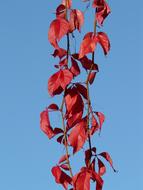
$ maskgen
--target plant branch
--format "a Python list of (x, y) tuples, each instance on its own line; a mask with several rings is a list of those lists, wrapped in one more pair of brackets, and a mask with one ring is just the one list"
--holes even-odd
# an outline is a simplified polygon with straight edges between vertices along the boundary
[[(87, 124), (88, 138), (90, 153), (90, 158), (91, 160), (92, 152), (92, 147), (90, 135), (89, 120), (90, 115), (91, 103), (90, 97), (89, 86), (89, 78), (92, 71), (92, 70), (94, 63), (95, 52), (93, 52), (92, 55), (92, 64), (89, 72), (87, 76), (86, 84), (87, 92), (87, 106), (88, 104), (87, 113)], [(96, 16), (96, 12), (95, 12), (94, 27), (94, 33), (96, 36), (96, 23), (97, 25)], [(90, 160), (89, 163), (90, 165)]]

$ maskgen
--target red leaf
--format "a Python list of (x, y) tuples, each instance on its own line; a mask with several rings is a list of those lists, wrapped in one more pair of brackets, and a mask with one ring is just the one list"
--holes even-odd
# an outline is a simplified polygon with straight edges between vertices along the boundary
[(109, 53), (110, 47), (110, 42), (108, 36), (107, 37), (106, 33), (102, 32), (98, 32), (97, 37), (99, 43), (103, 49), (105, 55), (107, 55), (108, 51)]
[(79, 112), (75, 113), (74, 112), (70, 118), (68, 118), (67, 122), (68, 126), (67, 130), (71, 128), (77, 123), (81, 120), (83, 114), (83, 110), (79, 111), (80, 110), (75, 110)]
[(83, 101), (80, 95), (75, 87), (71, 88), (70, 88), (66, 90), (65, 97), (65, 101), (67, 113), (67, 118), (69, 118), (75, 114), (80, 112), (83, 111), (83, 105), (84, 107)]
[(64, 131), (60, 128), (54, 128), (54, 134), (56, 135), (62, 133), (64, 133)]
[(46, 109), (45, 111), (41, 112), (40, 117), (40, 127), (41, 129), (48, 137), (50, 139), (55, 135), (53, 130), (50, 124), (48, 112)]
[(83, 119), (78, 123), (75, 125), (70, 134), (68, 140), (70, 144), (73, 148), (73, 153), (75, 153), (80, 150), (83, 146), (87, 138), (86, 127), (87, 122), (85, 118)]
[(70, 71), (74, 74), (72, 75), (76, 76), (80, 74), (80, 70), (78, 65), (76, 61), (71, 57), (71, 61), (72, 65), (70, 69)]
[(86, 168), (82, 168), (81, 171), (82, 172), (80, 172), (73, 177), (73, 181), (74, 189), (77, 190), (90, 190), (90, 181), (91, 175)]
[(71, 10), (70, 15), (70, 21), (69, 19), (70, 26), (70, 30), (69, 28), (70, 32), (72, 32), (76, 29), (79, 29), (77, 30), (81, 31), (81, 28), (84, 22), (84, 16), (83, 12), (79, 11), (81, 10), (79, 10), (75, 9)]
[(105, 152), (101, 152), (103, 153), (98, 154), (107, 160), (111, 166), (114, 171), (115, 173), (116, 171), (113, 166), (113, 162), (109, 154), (110, 153)]
[(94, 0), (93, 3), (93, 7), (96, 8), (96, 19), (99, 24), (102, 25), (105, 19), (109, 14), (111, 12), (110, 8), (106, 2), (105, 0)]
[(91, 85), (94, 81), (96, 74), (96, 72), (91, 72), (88, 79), (88, 80)]
[(59, 166), (61, 167), (61, 168), (67, 171), (69, 171), (69, 166), (65, 164), (63, 164)]
[(56, 183), (60, 184), (67, 190), (68, 189), (68, 185), (72, 183), (72, 180), (70, 176), (69, 176), (61, 170), (59, 166), (54, 166), (56, 167), (53, 167), (51, 171), (52, 171), (52, 173), (55, 178)]
[(59, 42), (61, 38), (68, 33), (69, 28), (69, 24), (65, 19), (61, 18), (58, 18), (53, 21), (52, 22), (50, 25), (50, 28), (48, 34), (48, 38), (50, 42), (54, 47), (58, 49), (59, 47), (57, 43), (58, 40)]
[(67, 156), (69, 158), (70, 155), (66, 155), (68, 154), (64, 155), (60, 158), (59, 163), (59, 164), (67, 160)]
[(102, 190), (103, 182), (103, 181), (99, 174), (98, 175), (95, 171), (91, 171), (93, 181), (96, 181), (96, 190)]
[(99, 167), (98, 173), (100, 176), (104, 175), (106, 172), (106, 168), (102, 161), (99, 159), (98, 160), (98, 169)]
[(103, 123), (105, 119), (105, 118), (104, 114), (100, 112), (96, 112), (97, 117), (98, 115), (99, 123), (99, 129), (101, 130)]
[(68, 9), (70, 9), (72, 5), (72, 0), (62, 0), (62, 4), (66, 6), (67, 6)]
[(67, 69), (63, 69), (65, 70), (61, 70), (57, 72), (50, 77), (48, 81), (48, 90), (50, 95), (53, 96), (57, 94), (60, 94), (66, 87), (71, 81), (73, 77), (72, 73)]
[(87, 99), (87, 91), (86, 87), (80, 84), (81, 83), (76, 83), (76, 86), (79, 93), (86, 99)]
[(59, 108), (56, 104), (52, 104), (48, 106), (48, 110), (49, 109), (53, 111), (58, 111), (59, 109)]
[(60, 67), (68, 66), (67, 65), (68, 61), (67, 58), (65, 58), (59, 62)]
[(55, 49), (54, 53), (52, 54), (55, 58), (57, 55), (60, 59), (67, 55), (67, 51), (65, 49), (59, 48), (60, 49)]
[(66, 9), (65, 5), (61, 4), (57, 7), (56, 12), (57, 19), (58, 17), (63, 18), (65, 19), (66, 17)]
[(86, 55), (86, 54), (94, 52), (97, 42), (96, 36), (95, 36), (93, 32), (88, 32), (90, 33), (87, 33), (84, 37), (80, 47), (79, 55), (79, 59), (80, 59)]
[(98, 122), (97, 121), (93, 114), (92, 115), (92, 126), (90, 132), (91, 135), (93, 135), (99, 128)]
[(57, 142), (61, 144), (63, 140), (64, 136), (65, 135), (62, 135), (57, 138)]
[(85, 70), (94, 70), (99, 71), (98, 67), (99, 66), (91, 61), (93, 60), (88, 59), (87, 56), (85, 56), (78, 61), (80, 61), (82, 65)]

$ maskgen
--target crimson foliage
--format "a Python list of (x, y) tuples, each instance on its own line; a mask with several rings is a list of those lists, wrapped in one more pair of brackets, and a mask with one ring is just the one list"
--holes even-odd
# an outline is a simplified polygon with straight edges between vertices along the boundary
[[(106, 171), (104, 160), (108, 162), (115, 172), (110, 154), (106, 152), (97, 153), (96, 147), (91, 145), (91, 138), (96, 132), (101, 131), (105, 118), (104, 114), (101, 112), (93, 110), (91, 102), (91, 98), (89, 92), (89, 85), (92, 85), (96, 76), (97, 72), (99, 72), (98, 65), (94, 62), (94, 57), (97, 44), (101, 46), (105, 55), (107, 55), (110, 49), (110, 42), (106, 33), (97, 30), (97, 25), (102, 26), (104, 21), (111, 11), (106, 1), (104, 0), (92, 0), (92, 7), (95, 11), (94, 28), (93, 32), (87, 32), (84, 37), (80, 45), (79, 51), (76, 53), (72, 53), (70, 49), (70, 38), (75, 38), (74, 33), (75, 30), (81, 31), (84, 21), (85, 13), (78, 9), (72, 9), (72, 0), (63, 0), (60, 5), (56, 8), (56, 18), (51, 22), (48, 34), (48, 40), (55, 49), (52, 57), (59, 57), (59, 63), (55, 67), (59, 70), (51, 76), (48, 81), (48, 91), (51, 96), (62, 95), (62, 102), (60, 106), (53, 103), (46, 108), (40, 115), (40, 126), (42, 131), (47, 135), (49, 139), (56, 137), (57, 142), (65, 147), (65, 154), (61, 156), (57, 165), (52, 168), (52, 173), (55, 178), (56, 183), (61, 184), (64, 189), (77, 190), (90, 190), (90, 182), (96, 182), (96, 190), (102, 190), (103, 185), (103, 181), (102, 177)], [(89, 146), (84, 155), (85, 164), (78, 173), (74, 174), (70, 162), (71, 160), (70, 147), (72, 147), (73, 155), (80, 151), (82, 149), (86, 142), (88, 142)], [(50, 112), (60, 112), (62, 120), (61, 128), (52, 128), (50, 120)], [(76, 77), (81, 74), (83, 68), (86, 71), (85, 82), (75, 81)], [(60, 47), (59, 42), (65, 35), (67, 39), (67, 45), (66, 49)], [(91, 4), (91, 0), (82, 0), (86, 3)], [(89, 58), (89, 54), (93, 55), (91, 59)]]

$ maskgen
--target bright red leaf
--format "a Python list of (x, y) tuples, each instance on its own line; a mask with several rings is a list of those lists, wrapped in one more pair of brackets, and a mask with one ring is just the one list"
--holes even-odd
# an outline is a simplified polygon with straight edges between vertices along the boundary
[(73, 177), (73, 180), (74, 190), (90, 190), (90, 181), (91, 175), (86, 168), (82, 168), (80, 172)]
[(50, 139), (55, 135), (53, 130), (50, 124), (49, 115), (48, 114), (48, 110), (44, 110), (46, 111), (41, 112), (40, 117), (40, 127), (41, 129), (48, 137)]
[(86, 54), (94, 52), (96, 47), (97, 41), (96, 37), (93, 32), (88, 32), (90, 33), (87, 33), (84, 37), (82, 42), (80, 46), (79, 56), (79, 60), (80, 59), (86, 55)]
[(69, 28), (70, 32), (72, 32), (76, 29), (79, 29), (77, 30), (81, 31), (81, 27), (83, 26), (84, 20), (84, 15), (82, 11), (76, 9), (72, 9), (74, 10), (71, 10), (70, 15), (70, 21), (69, 19), (70, 26), (70, 30)]
[(48, 90), (50, 95), (53, 96), (57, 94), (60, 94), (66, 87), (71, 81), (73, 77), (72, 73), (67, 69), (63, 69), (65, 70), (61, 70), (57, 72), (50, 77), (48, 81)]
[(53, 21), (52, 22), (50, 25), (49, 31), (48, 34), (48, 38), (51, 44), (57, 49), (59, 48), (58, 43), (57, 45), (57, 41), (61, 41), (59, 40), (65, 35), (66, 35), (69, 29), (69, 24), (65, 19), (61, 18), (58, 18)]
[(72, 4), (72, 0), (62, 0), (62, 4), (65, 5), (69, 10), (71, 8)]
[(97, 37), (99, 43), (103, 49), (105, 55), (107, 55), (108, 51), (109, 53), (110, 47), (110, 42), (108, 37), (106, 33), (102, 32), (98, 32)]
[(75, 153), (80, 150), (83, 146), (87, 138), (87, 134), (86, 129), (87, 122), (85, 118), (83, 119), (78, 123), (74, 126), (69, 136), (68, 140), (70, 144), (73, 148), (73, 153)]

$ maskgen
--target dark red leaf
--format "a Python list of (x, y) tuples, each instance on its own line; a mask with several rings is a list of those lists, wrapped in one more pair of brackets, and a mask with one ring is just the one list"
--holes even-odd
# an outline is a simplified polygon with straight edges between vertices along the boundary
[(56, 104), (52, 104), (48, 106), (48, 110), (49, 109), (53, 111), (58, 111), (59, 109), (59, 108)]
[(54, 134), (56, 135), (62, 133), (64, 133), (64, 131), (60, 128), (54, 128)]
[(110, 47), (110, 42), (108, 37), (106, 33), (102, 32), (98, 32), (97, 37), (99, 43), (103, 49), (105, 55), (107, 55), (108, 51), (109, 53)]
[(40, 117), (40, 127), (41, 129), (48, 137), (50, 139), (55, 135), (53, 130), (50, 124), (48, 112), (46, 109), (45, 111), (41, 112)]
[(66, 9), (65, 5), (61, 4), (57, 7), (56, 12), (57, 19), (58, 17), (63, 18), (65, 19), (66, 17)]
[(103, 182), (103, 181), (100, 175), (95, 172), (96, 171), (91, 171), (92, 179), (94, 181), (96, 181), (96, 190), (102, 190)]
[(80, 84), (81, 83), (76, 83), (76, 86), (79, 93), (86, 99), (87, 99), (87, 91), (86, 87)]
[(88, 80), (91, 85), (94, 81), (96, 74), (96, 72), (91, 72), (88, 79)]
[(57, 142), (61, 144), (63, 140), (64, 136), (65, 135), (62, 135), (57, 138)]
[(94, 0), (93, 3), (93, 7), (96, 8), (96, 19), (99, 24), (102, 25), (105, 19), (109, 14), (111, 12), (110, 8), (106, 2), (105, 0)]
[(70, 71), (74, 74), (72, 75), (76, 76), (80, 74), (80, 70), (77, 62), (71, 57), (71, 61), (72, 65), (70, 69)]
[(55, 58), (57, 55), (60, 59), (67, 55), (67, 51), (65, 49), (59, 48), (60, 49), (55, 49), (54, 53), (52, 54)]
[(65, 35), (66, 35), (69, 29), (69, 24), (65, 19), (61, 18), (58, 18), (53, 21), (52, 22), (50, 25), (50, 28), (48, 34), (48, 38), (51, 44), (57, 49), (59, 48), (58, 43), (57, 45), (57, 41), (61, 41), (59, 40)]
[(98, 160), (98, 174), (101, 176), (105, 174), (106, 172), (106, 168), (103, 162), (99, 159)]
[(66, 173), (61, 170), (59, 166), (54, 166), (56, 167), (53, 167), (51, 171), (52, 171), (52, 173), (55, 178), (56, 183), (60, 184), (67, 190), (68, 189), (68, 185), (72, 183), (72, 181), (71, 177), (66, 174)]
[(100, 153), (99, 155), (106, 159), (106, 161), (108, 161), (111, 166), (115, 172), (116, 172), (116, 171), (113, 166), (113, 162), (109, 154), (110, 153), (104, 152)]
[(61, 167), (61, 168), (67, 171), (69, 171), (69, 166), (65, 164), (63, 164), (59, 166)]

